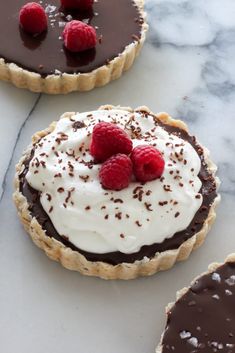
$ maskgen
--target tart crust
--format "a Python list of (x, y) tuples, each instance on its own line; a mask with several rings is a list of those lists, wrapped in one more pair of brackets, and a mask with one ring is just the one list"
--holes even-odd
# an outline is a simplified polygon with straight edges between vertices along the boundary
[[(202, 244), (216, 217), (215, 209), (220, 199), (218, 194), (211, 206), (207, 219), (204, 222), (202, 229), (197, 233), (186, 241), (182, 243), (179, 248), (165, 251), (160, 253), (156, 253), (154, 257), (150, 259), (146, 257), (140, 261), (136, 261), (133, 263), (122, 263), (117, 265), (113, 265), (103, 262), (92, 262), (87, 260), (82, 254), (67, 247), (63, 244), (55, 239), (47, 236), (35, 217), (32, 216), (29, 210), (29, 205), (26, 198), (20, 191), (20, 181), (19, 177), (24, 169), (24, 161), (28, 158), (35, 143), (54, 130), (57, 122), (53, 122), (47, 129), (40, 131), (33, 135), (31, 145), (29, 145), (16, 167), (16, 173), (14, 182), (15, 190), (13, 197), (21, 221), (25, 229), (29, 234), (36, 245), (40, 248), (44, 250), (48, 257), (59, 262), (66, 268), (71, 270), (78, 271), (84, 275), (95, 276), (105, 279), (125, 279), (123, 280), (133, 279), (142, 276), (149, 276), (154, 274), (159, 271), (166, 270), (172, 267), (176, 261), (181, 261), (186, 260), (192, 251), (196, 249)], [(188, 131), (187, 127), (183, 121), (172, 119), (167, 113), (160, 113), (155, 116), (164, 123)], [(209, 170), (215, 178), (215, 179), (218, 188), (219, 184), (219, 179), (215, 177), (216, 167), (214, 163), (209, 159), (207, 150), (203, 148), (205, 159)], [(133, 112), (133, 109), (125, 107), (115, 107), (110, 105), (106, 105), (99, 108), (108, 110), (119, 109)], [(138, 107), (134, 111), (145, 111), (154, 115), (147, 107)], [(66, 113), (61, 117), (70, 117), (76, 113)]]
[(145, 20), (142, 27), (140, 38), (127, 46), (123, 52), (112, 60), (106, 65), (104, 65), (88, 73), (72, 74), (63, 73), (59, 75), (52, 74), (44, 78), (39, 74), (24, 69), (13, 63), (6, 63), (4, 59), (0, 57), (0, 80), (9, 81), (19, 88), (25, 88), (34, 92), (41, 92), (49, 94), (66, 94), (73, 91), (89, 91), (96, 87), (104, 86), (113, 80), (120, 78), (122, 74), (130, 68), (141, 49), (145, 40), (148, 27), (146, 20), (146, 14), (144, 11), (144, 0), (134, 0), (139, 9), (141, 17)]
[[(177, 290), (176, 297), (176, 301), (177, 301), (186, 294), (186, 293), (190, 288), (191, 284), (192, 286), (196, 280), (205, 275), (213, 272), (218, 268), (224, 264), (230, 262), (234, 262), (235, 264), (235, 253), (231, 253), (225, 260), (224, 263), (211, 263), (208, 267), (208, 271), (201, 274), (195, 278), (194, 279), (191, 283), (189, 287), (185, 287), (178, 291)], [(156, 349), (156, 353), (162, 353), (162, 340), (164, 335), (164, 331), (161, 338), (161, 341), (157, 347)], [(173, 306), (175, 305), (175, 302), (171, 302), (173, 303), (169, 303), (166, 308), (166, 314), (168, 314)]]

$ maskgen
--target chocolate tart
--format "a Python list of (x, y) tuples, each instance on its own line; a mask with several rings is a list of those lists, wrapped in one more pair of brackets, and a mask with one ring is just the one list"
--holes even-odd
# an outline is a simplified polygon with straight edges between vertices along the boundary
[[(191, 252), (202, 244), (216, 216), (215, 209), (220, 199), (217, 190), (220, 183), (215, 175), (216, 167), (209, 157), (208, 151), (200, 145), (194, 136), (189, 135), (186, 125), (182, 121), (173, 119), (166, 113), (153, 114), (148, 108), (142, 107), (135, 109), (107, 106), (103, 106), (96, 112), (103, 111), (110, 115), (113, 110), (126, 112), (126, 115), (140, 114), (141, 118), (151, 117), (156, 127), (160, 127), (170, 136), (175, 136), (187, 142), (199, 158), (199, 173), (196, 177), (200, 179), (202, 185), (195, 199), (201, 198), (201, 204), (184, 229), (163, 240), (143, 245), (139, 250), (127, 253), (120, 251), (86, 251), (70, 241), (69, 236), (64, 233), (59, 234), (51, 219), (50, 210), (46, 213), (41, 203), (41, 193), (33, 188), (26, 179), (26, 175), (29, 170), (29, 165), (38, 146), (42, 146), (43, 139), (49, 134), (55, 131), (58, 123), (54, 122), (46, 129), (35, 134), (32, 139), (32, 143), (27, 149), (16, 168), (14, 200), (22, 223), (36, 245), (43, 249), (50, 258), (60, 262), (66, 268), (78, 271), (85, 275), (96, 276), (106, 279), (130, 279), (138, 277), (151, 275), (159, 271), (171, 268), (176, 262), (187, 259)], [(75, 113), (66, 113), (61, 117), (75, 121), (75, 131), (84, 125), (75, 120)], [(133, 200), (137, 198), (137, 203), (142, 200), (142, 194), (134, 192)], [(150, 203), (144, 202), (145, 208), (152, 212)], [(167, 185), (163, 185), (164, 193), (169, 195), (169, 190)], [(101, 221), (90, 218), (90, 222), (97, 224)], [(173, 219), (179, 216), (179, 212), (175, 212)], [(159, 202), (159, 205), (164, 206), (166, 202)], [(110, 232), (114, 227), (111, 222)], [(87, 163), (87, 171), (91, 166)], [(118, 204), (122, 200), (114, 200)], [(138, 191), (144, 186), (139, 185)], [(151, 195), (149, 189), (146, 194)], [(188, 161), (182, 161), (184, 165)], [(161, 178), (159, 182), (164, 183)], [(149, 212), (151, 218), (153, 213)], [(175, 175), (174, 179), (179, 178)], [(67, 218), (63, 216), (59, 218)], [(126, 228), (124, 223), (123, 228)]]
[(167, 310), (167, 321), (166, 328), (159, 346), (155, 353), (168, 353), (172, 352), (177, 353), (212, 353), (216, 352), (231, 353), (235, 353), (235, 254), (231, 254), (226, 260), (224, 264), (213, 263), (209, 267), (208, 272), (200, 276), (194, 280), (189, 288), (184, 288), (177, 293), (177, 301), (168, 305)]
[[(143, 7), (145, 0), (99, 0), (95, 2), (91, 13), (83, 12), (65, 11), (59, 7), (59, 0), (51, 0), (50, 5), (44, 0), (40, 1), (48, 15), (48, 31), (36, 37), (26, 33), (19, 27), (18, 18), (19, 9), (28, 1), (24, 0), (10, 0), (6, 3), (0, 2), (0, 79), (12, 82), (15, 86), (28, 89), (34, 92), (42, 92), (52, 94), (68, 93), (74, 91), (87, 91), (99, 86), (103, 86), (111, 81), (120, 77), (122, 73), (131, 67), (144, 42), (147, 29), (146, 18)], [(73, 19), (79, 19), (97, 28), (97, 33), (99, 40), (96, 48), (79, 53), (72, 53), (66, 50), (63, 45), (62, 34), (65, 23)]]

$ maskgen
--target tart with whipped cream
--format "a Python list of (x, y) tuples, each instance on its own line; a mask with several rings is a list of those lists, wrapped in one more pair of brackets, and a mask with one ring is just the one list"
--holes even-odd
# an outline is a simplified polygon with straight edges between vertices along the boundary
[[(194, 136), (189, 135), (186, 125), (181, 120), (175, 120), (165, 113), (154, 114), (146, 107), (134, 109), (109, 106), (104, 106), (95, 111), (84, 113), (65, 113), (58, 122), (54, 122), (45, 130), (38, 132), (33, 136), (32, 143), (27, 149), (16, 168), (14, 199), (22, 222), (35, 243), (46, 252), (49, 257), (62, 263), (66, 268), (79, 271), (84, 274), (97, 276), (107, 279), (127, 279), (154, 274), (158, 271), (172, 267), (177, 260), (185, 260), (193, 250), (202, 244), (215, 218), (215, 208), (219, 200), (217, 192), (218, 180), (215, 175), (216, 167), (209, 158), (208, 150), (199, 144)], [(130, 173), (130, 164), (121, 167), (117, 177), (124, 176), (125, 182), (120, 189), (107, 185), (102, 185), (103, 167), (108, 172), (107, 161), (101, 162), (94, 158), (93, 134), (97, 126), (101, 124), (111, 124), (121, 130), (120, 139), (128, 137), (131, 142), (125, 152), (122, 145), (121, 163), (131, 158), (135, 150), (144, 146), (157, 151), (157, 158), (165, 161), (160, 166), (160, 173), (154, 178), (143, 181), (137, 174), (136, 170)], [(117, 141), (105, 150), (114, 151)], [(111, 182), (115, 179), (110, 173)]]
[[(105, 85), (111, 81), (120, 77), (122, 73), (131, 67), (144, 42), (147, 28), (144, 10), (144, 0), (67, 0), (39, 0), (35, 4), (43, 8), (44, 14), (40, 24), (36, 27), (38, 12), (29, 14), (29, 20), (24, 20), (20, 11), (28, 2), (24, 0), (9, 0), (0, 2), (0, 79), (11, 82), (18, 87), (25, 88), (35, 92), (43, 92), (53, 94), (68, 93), (74, 91), (87, 91), (99, 86)], [(96, 31), (96, 42), (92, 41), (93, 45), (74, 47), (67, 45), (68, 41), (63, 40), (65, 26), (74, 21), (79, 21)], [(85, 9), (78, 4), (90, 3), (90, 8)], [(36, 19), (30, 22), (30, 17), (34, 19), (34, 15)], [(84, 40), (90, 37), (85, 35)], [(66, 7), (66, 3), (71, 4)]]
[(184, 288), (177, 293), (177, 301), (168, 305), (167, 310), (167, 325), (160, 344), (155, 353), (190, 353), (194, 352), (211, 353), (217, 352), (230, 353), (234, 353), (235, 349), (235, 334), (234, 330), (235, 324), (235, 254), (231, 254), (226, 260), (224, 264), (213, 263), (209, 267), (208, 272), (195, 279), (189, 288)]

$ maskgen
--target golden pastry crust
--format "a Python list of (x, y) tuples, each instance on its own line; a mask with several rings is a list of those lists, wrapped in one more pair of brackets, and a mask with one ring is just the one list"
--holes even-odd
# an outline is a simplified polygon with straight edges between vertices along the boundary
[(4, 59), (0, 57), (0, 80), (9, 81), (19, 88), (25, 88), (34, 92), (41, 92), (49, 94), (66, 94), (75, 91), (89, 91), (96, 87), (104, 86), (113, 80), (120, 78), (122, 74), (130, 68), (143, 45), (148, 27), (146, 20), (146, 14), (144, 11), (144, 0), (134, 0), (140, 11), (140, 15), (144, 20), (140, 38), (127, 46), (123, 52), (112, 60), (108, 64), (101, 67), (88, 73), (76, 74), (71, 74), (63, 73), (60, 75), (49, 75), (44, 79), (40, 74), (28, 71), (20, 67), (13, 63), (6, 63)]
[[(186, 293), (190, 288), (190, 286), (194, 284), (195, 281), (204, 275), (214, 272), (217, 268), (228, 262), (234, 262), (235, 264), (235, 253), (231, 253), (233, 254), (228, 255), (224, 263), (211, 263), (208, 267), (208, 271), (205, 272), (196, 277), (191, 283), (189, 287), (185, 287), (178, 291), (177, 290), (176, 297), (176, 301), (178, 301), (182, 296), (186, 294)], [(162, 353), (162, 341), (164, 333), (162, 335), (161, 341), (157, 348), (156, 349), (156, 353)], [(166, 308), (166, 314), (168, 313), (175, 304), (175, 302), (171, 302), (173, 303), (169, 303)]]
[[(201, 230), (196, 234), (186, 241), (177, 249), (170, 250), (155, 254), (153, 258), (145, 258), (140, 261), (136, 261), (133, 263), (122, 263), (117, 265), (113, 265), (102, 262), (93, 262), (89, 261), (81, 254), (77, 251), (74, 251), (55, 239), (47, 236), (41, 226), (37, 221), (36, 218), (31, 216), (27, 200), (20, 191), (19, 186), (20, 185), (19, 176), (24, 168), (24, 162), (29, 155), (32, 149), (32, 145), (30, 145), (19, 162), (16, 167), (15, 183), (15, 191), (13, 196), (18, 212), (21, 221), (34, 242), (37, 246), (44, 250), (48, 257), (61, 263), (66, 268), (71, 270), (78, 271), (84, 275), (95, 276), (105, 279), (133, 279), (140, 276), (150, 276), (161, 270), (166, 270), (172, 267), (176, 261), (181, 261), (186, 260), (192, 251), (196, 249), (202, 244), (216, 217), (215, 209), (221, 197), (217, 196), (211, 207), (207, 218)], [(165, 113), (160, 113), (155, 116), (163, 122), (170, 125), (178, 127), (187, 131), (187, 126), (180, 120), (175, 120)], [(56, 122), (53, 122), (48, 128), (33, 135), (32, 140), (33, 144), (54, 130)], [(211, 173), (215, 176), (216, 168), (214, 164), (209, 158), (206, 149), (203, 149), (206, 162)], [(107, 110), (118, 109), (134, 112), (131, 108), (121, 107), (116, 107), (109, 105), (98, 108)], [(134, 111), (145, 111), (154, 115), (147, 107), (138, 107)], [(63, 117), (70, 117), (76, 113), (65, 113)], [(218, 186), (219, 180), (215, 177)]]

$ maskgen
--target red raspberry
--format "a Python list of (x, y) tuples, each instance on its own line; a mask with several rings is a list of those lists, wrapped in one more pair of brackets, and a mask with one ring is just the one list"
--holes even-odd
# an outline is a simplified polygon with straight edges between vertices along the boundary
[(131, 159), (133, 163), (133, 168), (135, 177), (138, 181), (143, 182), (150, 181), (159, 178), (163, 174), (165, 163), (161, 153), (156, 149), (152, 146), (148, 145), (141, 145), (134, 148), (131, 155)]
[(64, 8), (73, 9), (78, 9), (82, 11), (86, 11), (91, 10), (94, 2), (94, 0), (61, 0), (61, 4)]
[(19, 14), (19, 20), (20, 24), (25, 31), (30, 33), (33, 34), (39, 34), (46, 30), (47, 28), (47, 17), (45, 11), (41, 5), (37, 3), (33, 2), (29, 2), (22, 7)]
[(92, 139), (90, 147), (90, 152), (93, 157), (98, 161), (104, 161), (113, 155), (120, 153), (127, 155), (131, 153), (132, 149), (132, 141), (124, 130), (120, 128), (116, 125), (112, 123), (105, 122), (101, 122), (94, 126), (92, 135)]
[(95, 47), (97, 42), (97, 38), (95, 29), (91, 26), (88, 25), (80, 21), (76, 20), (72, 20), (71, 22), (67, 23), (64, 29), (63, 34), (64, 44), (67, 49), (73, 52), (79, 52)]
[(127, 155), (123, 154), (116, 154), (104, 162), (100, 170), (99, 175), (102, 186), (106, 189), (117, 190), (115, 191), (121, 190), (125, 188), (129, 185), (131, 179), (132, 171), (132, 163), (130, 159)]

